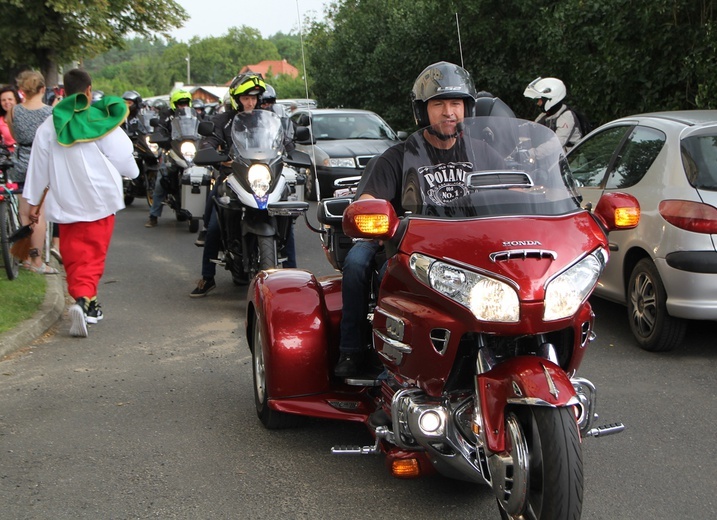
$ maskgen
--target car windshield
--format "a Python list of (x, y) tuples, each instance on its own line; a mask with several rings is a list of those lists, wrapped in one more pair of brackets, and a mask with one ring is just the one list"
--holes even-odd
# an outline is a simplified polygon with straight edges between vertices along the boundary
[(690, 184), (696, 188), (708, 190), (717, 191), (717, 136), (713, 135), (696, 135), (685, 138), (681, 142), (681, 146), (682, 158), (685, 171)]
[[(558, 216), (580, 210), (577, 188), (556, 135), (545, 126), (513, 118), (497, 117), (467, 118), (454, 128), (458, 136), (454, 145), (449, 149), (435, 148), (434, 144), (439, 142), (434, 129), (428, 128), (417, 132), (406, 140), (403, 163), (403, 185), (402, 204), (405, 210), (415, 215), (455, 218), (524, 215)], [(538, 160), (534, 151), (539, 145), (542, 152)]]
[(314, 137), (318, 140), (368, 139), (382, 139), (397, 140), (396, 133), (379, 117), (373, 113), (321, 114), (313, 113), (311, 121)]

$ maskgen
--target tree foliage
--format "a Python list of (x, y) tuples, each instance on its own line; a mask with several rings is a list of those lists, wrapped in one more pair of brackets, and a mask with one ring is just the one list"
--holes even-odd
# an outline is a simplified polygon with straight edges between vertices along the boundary
[(650, 110), (705, 108), (717, 106), (717, 78), (714, 73), (717, 47), (714, 0), (454, 0), (439, 3), (422, 0), (339, 0), (331, 5), (325, 21), (312, 23), (307, 41), (309, 74), (313, 79), (313, 87), (322, 104), (375, 109), (397, 128), (409, 130), (412, 125), (409, 107), (409, 92), (415, 78), (427, 64), (442, 60), (462, 63), (473, 74), (478, 89), (490, 91), (510, 104), (519, 116), (531, 119), (538, 115), (533, 101), (523, 98), (523, 89), (534, 77), (559, 77), (567, 84), (569, 99), (598, 124), (623, 115)]
[(173, 0), (4, 0), (0, 4), (0, 41), (4, 42), (0, 63), (5, 70), (17, 70), (25, 66), (37, 68), (44, 74), (49, 85), (57, 83), (57, 65), (91, 57), (116, 46), (121, 46), (128, 32), (148, 36), (166, 33), (169, 29), (181, 26), (182, 19), (186, 17), (185, 11)]

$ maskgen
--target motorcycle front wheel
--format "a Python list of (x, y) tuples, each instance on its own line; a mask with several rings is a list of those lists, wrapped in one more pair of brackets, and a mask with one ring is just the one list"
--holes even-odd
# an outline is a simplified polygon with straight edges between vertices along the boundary
[(506, 443), (514, 464), (506, 464), (505, 470), (494, 476), (493, 487), (497, 497), (501, 518), (505, 520), (520, 520), (579, 519), (582, 509), (583, 487), (583, 465), (579, 432), (573, 408), (520, 407), (506, 413)]
[(156, 180), (157, 170), (147, 170), (144, 177), (145, 181), (146, 199), (149, 207), (151, 208), (153, 201), (153, 194)]
[(252, 337), (253, 339), (252, 360), (255, 404), (257, 415), (264, 426), (268, 429), (281, 429), (291, 427), (297, 424), (299, 417), (294, 415), (282, 413), (271, 409), (268, 404), (269, 398), (265, 360), (264, 353), (264, 344), (261, 332), (261, 326), (258, 315), (254, 315)]

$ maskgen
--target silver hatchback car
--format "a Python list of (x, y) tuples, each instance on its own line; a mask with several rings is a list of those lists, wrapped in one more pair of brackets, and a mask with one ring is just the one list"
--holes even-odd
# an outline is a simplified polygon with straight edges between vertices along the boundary
[(604, 191), (619, 191), (633, 195), (639, 201), (641, 212), (639, 225), (633, 229), (612, 232), (609, 237), (611, 256), (595, 291), (596, 296), (627, 305), (630, 328), (640, 346), (647, 351), (666, 351), (680, 345), (684, 338), (688, 320), (717, 320), (717, 110), (648, 113), (622, 118), (601, 126), (583, 139), (568, 155), (568, 161), (583, 198), (583, 205), (595, 205)]

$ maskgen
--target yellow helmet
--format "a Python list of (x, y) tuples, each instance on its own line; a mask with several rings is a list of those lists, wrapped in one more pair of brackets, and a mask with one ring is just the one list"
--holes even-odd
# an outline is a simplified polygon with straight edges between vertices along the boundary
[(239, 97), (247, 95), (261, 96), (266, 90), (266, 84), (260, 74), (252, 73), (245, 73), (236, 76), (230, 85), (229, 92), (232, 108), (238, 111), (243, 111), (243, 107), (239, 101)]
[(192, 98), (191, 93), (185, 90), (177, 90), (170, 95), (170, 107), (172, 110), (176, 110), (178, 102), (182, 100), (186, 100), (190, 108), (192, 105)]

